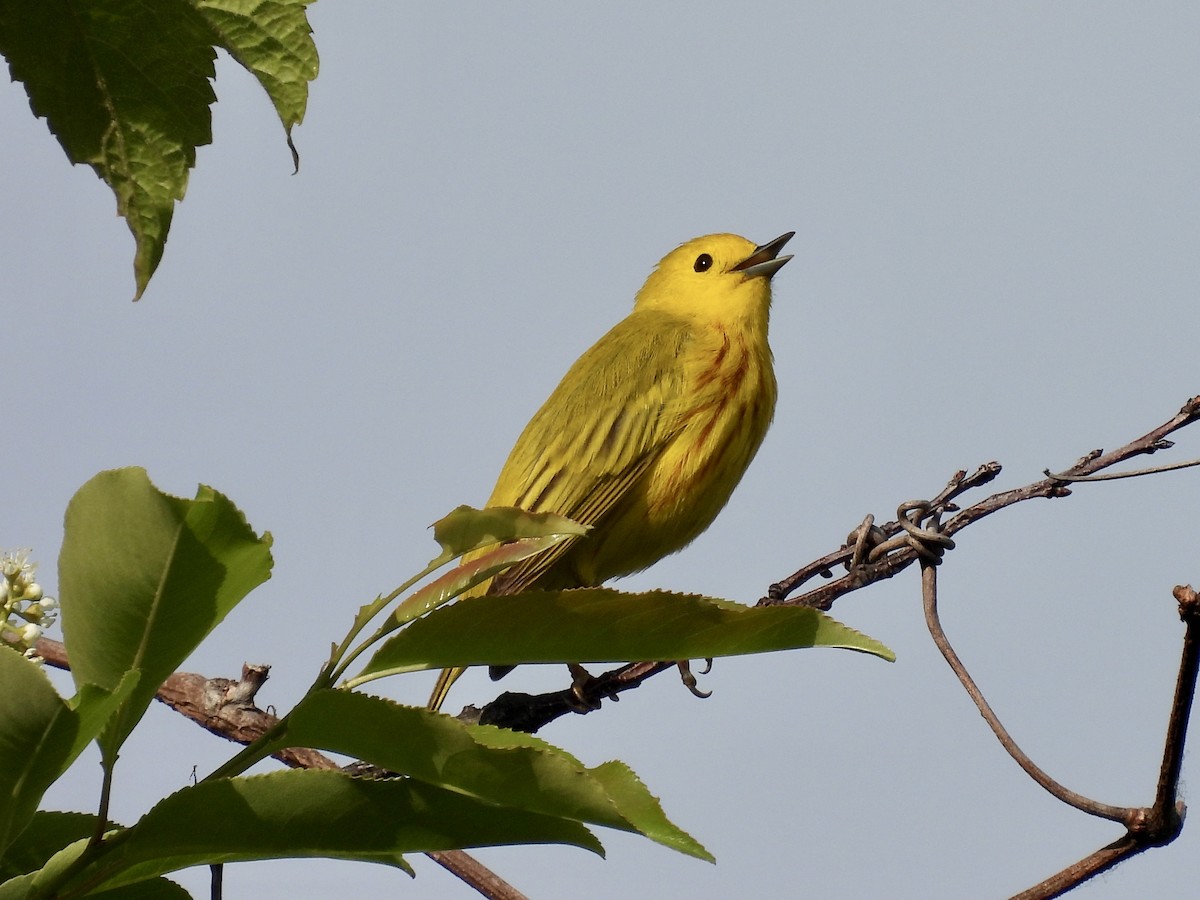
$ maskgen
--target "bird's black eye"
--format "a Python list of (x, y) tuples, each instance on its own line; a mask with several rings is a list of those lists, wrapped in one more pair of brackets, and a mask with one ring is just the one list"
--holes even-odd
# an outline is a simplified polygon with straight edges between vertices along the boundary
[(694, 264), (694, 271), (698, 273), (704, 272), (711, 268), (713, 261), (711, 255), (704, 253), (698, 256)]

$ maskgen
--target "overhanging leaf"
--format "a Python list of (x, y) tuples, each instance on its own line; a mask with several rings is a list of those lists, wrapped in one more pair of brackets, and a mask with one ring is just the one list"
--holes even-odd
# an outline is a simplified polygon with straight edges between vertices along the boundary
[(184, 3), (145, 3), (138, 0), (107, 0), (103, 3), (62, 0), (1, 0), (0, 5), (0, 51), (7, 57), (13, 79), (24, 82), (34, 114), (45, 118), (72, 162), (89, 164), (114, 191), (119, 215), (125, 217), (136, 241), (135, 275), (139, 297), (161, 258), (175, 202), (183, 196), (197, 146), (211, 142), (209, 107), (216, 99), (211, 87), (215, 55), (204, 24), (193, 8)]
[(214, 44), (228, 50), (266, 88), (288, 134), (303, 117), (308, 84), (318, 70), (303, 0), (196, 0), (146, 3), (139, 0), (0, 0), (0, 53), (7, 58), (13, 79), (24, 83), (35, 115), (45, 118), (72, 163), (90, 165), (116, 194), (118, 213), (126, 219), (136, 243), (134, 270), (139, 298), (161, 259), (176, 200), (183, 198), (198, 146), (211, 142), (210, 106), (213, 102)]
[(894, 661), (894, 655), (886, 646), (816, 610), (788, 606), (749, 607), (723, 600), (659, 591), (635, 594), (604, 588), (591, 588), (557, 592), (530, 592), (516, 595), (472, 597), (441, 608), (416, 621), (387, 640), (362, 673), (399, 672), (480, 664), (511, 665), (533, 662), (545, 663), (647, 661), (718, 657), (822, 646), (857, 650)]

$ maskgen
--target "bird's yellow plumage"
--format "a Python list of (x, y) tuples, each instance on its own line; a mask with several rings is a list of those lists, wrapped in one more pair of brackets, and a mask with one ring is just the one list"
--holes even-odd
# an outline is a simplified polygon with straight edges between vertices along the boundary
[[(777, 256), (792, 232), (761, 246), (732, 234), (707, 235), (685, 243), (663, 258), (637, 295), (633, 311), (583, 354), (522, 432), (501, 471), (487, 506), (516, 506), (532, 512), (554, 512), (591, 526), (590, 532), (527, 560), (473, 591), (499, 593), (592, 586), (642, 569), (689, 543), (711, 523), (730, 496), (762, 442), (774, 414), (776, 384), (767, 336), (773, 274), (792, 257)], [(444, 670), (429, 703), (436, 710), (462, 669)]]

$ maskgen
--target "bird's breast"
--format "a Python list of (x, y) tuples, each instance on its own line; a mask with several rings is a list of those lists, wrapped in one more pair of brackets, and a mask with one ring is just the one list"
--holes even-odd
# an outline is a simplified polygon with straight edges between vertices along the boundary
[(720, 331), (707, 346), (691, 348), (682, 362), (685, 389), (672, 413), (671, 436), (645, 473), (631, 503), (623, 505), (596, 540), (579, 544), (584, 577), (592, 583), (638, 570), (685, 546), (706, 529), (725, 505), (760, 446), (773, 416), (777, 389), (766, 341), (755, 342), (739, 334)]

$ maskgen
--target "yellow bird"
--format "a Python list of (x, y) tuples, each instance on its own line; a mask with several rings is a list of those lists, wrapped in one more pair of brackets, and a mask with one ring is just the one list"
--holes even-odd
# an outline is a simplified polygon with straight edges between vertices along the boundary
[[(710, 525), (730, 496), (760, 446), (773, 416), (777, 391), (768, 336), (772, 276), (793, 257), (778, 255), (794, 231), (759, 246), (735, 234), (712, 234), (689, 241), (664, 256), (638, 293), (632, 311), (577, 360), (519, 437), (500, 474), (487, 506), (506, 506), (565, 515), (592, 528), (587, 535), (568, 541), (518, 564), (470, 593), (511, 594), (526, 590), (586, 587), (641, 570), (688, 544)], [(428, 705), (438, 710), (463, 668), (442, 671)], [(512, 667), (492, 667), (492, 678), (499, 678)]]

